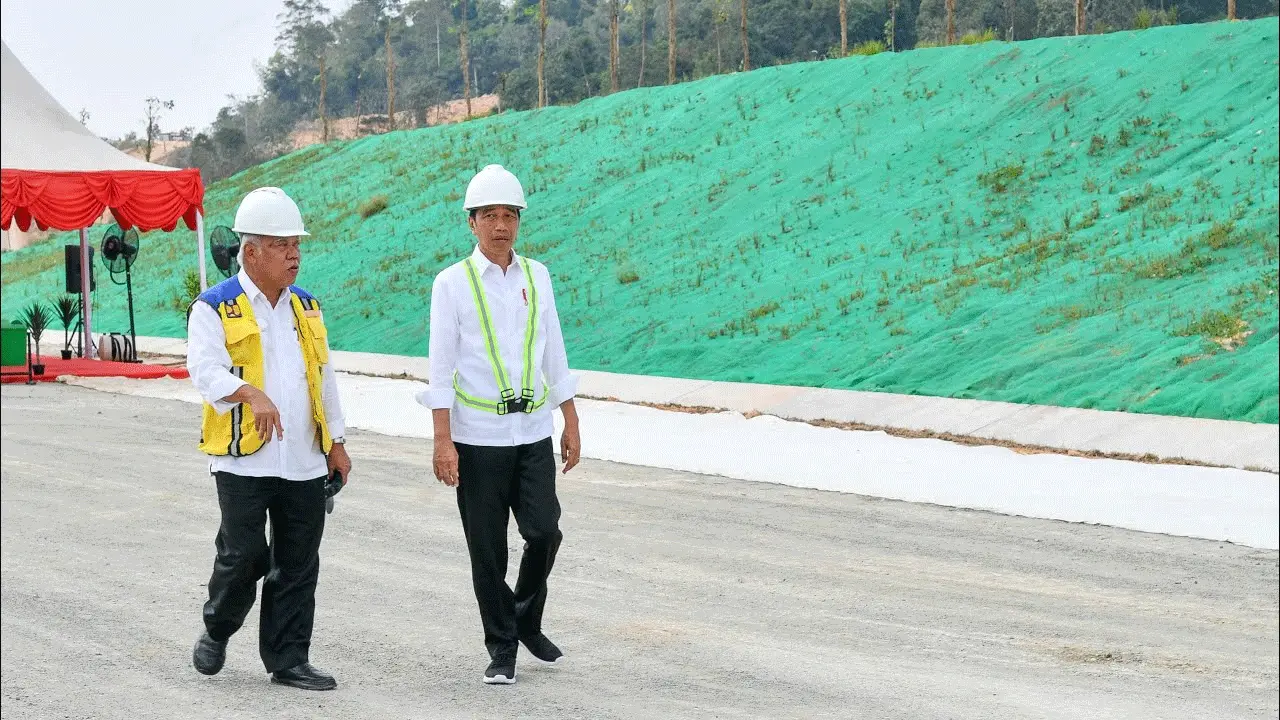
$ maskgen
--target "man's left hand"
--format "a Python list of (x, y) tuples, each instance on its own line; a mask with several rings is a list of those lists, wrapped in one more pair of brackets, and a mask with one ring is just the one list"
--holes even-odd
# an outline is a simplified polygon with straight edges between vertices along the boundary
[(344, 444), (334, 443), (327, 457), (327, 462), (329, 473), (329, 477), (333, 477), (335, 471), (341, 473), (344, 486), (350, 480), (350, 472), (352, 464)]
[(578, 464), (580, 457), (581, 444), (578, 426), (576, 422), (567, 422), (562, 433), (561, 442), (561, 458), (564, 462), (563, 473), (566, 473)]

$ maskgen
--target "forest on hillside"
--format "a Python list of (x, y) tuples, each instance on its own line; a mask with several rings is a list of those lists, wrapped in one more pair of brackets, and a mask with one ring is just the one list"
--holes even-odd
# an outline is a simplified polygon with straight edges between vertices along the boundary
[(287, 0), (279, 21), (276, 51), (260, 70), (262, 91), (224, 106), (209, 127), (170, 163), (203, 168), (206, 181), (215, 181), (289, 150), (288, 135), (302, 120), (316, 123), (326, 137), (330, 118), (363, 117), (370, 133), (425, 125), (428, 108), (453, 99), (498, 93), (504, 110), (564, 104), (630, 88), (689, 81), (725, 72), (836, 57), (996, 39), (1016, 40), (1219, 20), (1231, 15), (1243, 19), (1275, 15), (1278, 0), (1190, 0), (1176, 5), (1168, 0), (732, 0), (356, 0), (342, 12), (332, 15), (322, 0)]

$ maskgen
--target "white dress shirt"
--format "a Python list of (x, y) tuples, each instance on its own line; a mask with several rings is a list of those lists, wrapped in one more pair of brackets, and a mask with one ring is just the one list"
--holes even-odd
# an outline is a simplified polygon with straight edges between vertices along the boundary
[[(283, 440), (277, 440), (274, 433), (259, 451), (243, 457), (213, 456), (210, 471), (253, 477), (276, 477), (299, 481), (327, 476), (328, 470), (313, 417), (304, 361), (289, 289), (283, 291), (274, 307), (242, 269), (238, 276), (261, 332), (264, 360), (265, 392), (280, 412)], [(236, 404), (222, 401), (247, 383), (231, 373), (232, 362), (226, 347), (225, 332), (218, 312), (206, 303), (197, 301), (191, 312), (188, 328), (187, 366), (193, 383), (203, 399), (220, 414), (230, 412)], [(336, 377), (330, 364), (323, 367), (323, 401), (327, 424), (332, 438), (345, 435), (345, 424), (337, 389)]]
[[(433, 282), (429, 342), (429, 388), (417, 396), (418, 402), (432, 409), (451, 409), (451, 434), (454, 441), (469, 445), (511, 446), (535, 443), (553, 435), (553, 409), (576, 395), (578, 378), (570, 372), (549, 273), (543, 264), (528, 260), (537, 293), (539, 319), (534, 349), (534, 399), (541, 398), (545, 387), (549, 389), (545, 405), (532, 412), (501, 415), (471, 408), (457, 401), (453, 384), (455, 371), (461, 390), (475, 397), (495, 400), (500, 397), (464, 263), (457, 263), (441, 272)], [(477, 246), (471, 257), (483, 286), (501, 358), (509, 380), (518, 397), (523, 383), (523, 356), (529, 293), (519, 256), (514, 253), (506, 272), (483, 255)]]

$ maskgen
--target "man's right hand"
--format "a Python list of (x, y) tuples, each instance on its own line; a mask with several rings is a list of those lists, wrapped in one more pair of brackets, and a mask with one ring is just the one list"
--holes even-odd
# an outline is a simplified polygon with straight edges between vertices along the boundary
[(439, 481), (450, 487), (456, 487), (459, 482), (458, 470), (459, 462), (457, 449), (451, 439), (437, 438), (434, 442), (433, 465), (435, 475)]
[(270, 398), (262, 390), (246, 385), (249, 390), (247, 402), (254, 416), (255, 424), (260, 440), (266, 443), (274, 434), (277, 440), (283, 439), (283, 430), (279, 410)]

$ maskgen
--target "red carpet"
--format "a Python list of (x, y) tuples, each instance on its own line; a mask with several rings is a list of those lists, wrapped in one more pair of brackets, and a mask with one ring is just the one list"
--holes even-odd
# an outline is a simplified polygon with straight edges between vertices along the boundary
[[(33, 378), (38, 381), (52, 381), (63, 375), (71, 375), (83, 377), (122, 377), (142, 379), (153, 379), (165, 377), (184, 379), (190, 377), (187, 369), (182, 366), (165, 366), (117, 362), (79, 358), (68, 360), (44, 357), (45, 373)], [(0, 379), (3, 383), (13, 383), (26, 382), (25, 367), (6, 367), (2, 368), (5, 374)]]

